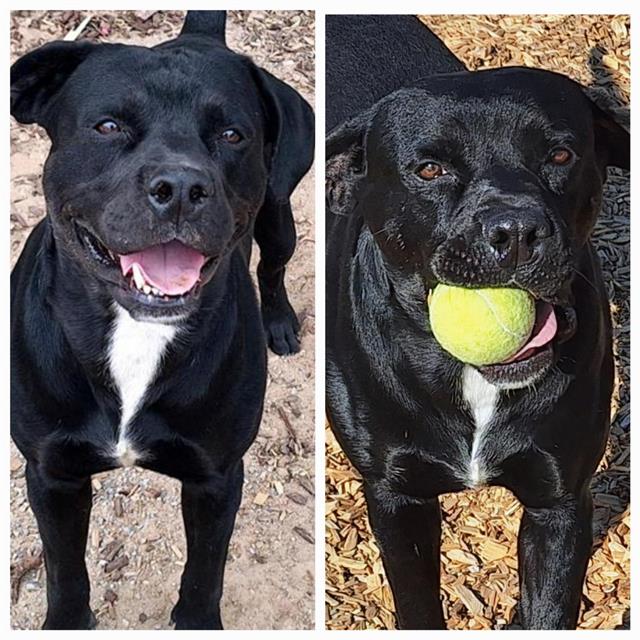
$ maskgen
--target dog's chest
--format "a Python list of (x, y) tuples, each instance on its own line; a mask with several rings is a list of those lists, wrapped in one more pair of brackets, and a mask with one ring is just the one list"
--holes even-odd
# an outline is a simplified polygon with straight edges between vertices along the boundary
[(469, 486), (473, 487), (485, 484), (490, 478), (493, 472), (487, 466), (483, 451), (486, 445), (487, 437), (490, 427), (495, 417), (499, 400), (499, 391), (497, 387), (486, 381), (478, 371), (470, 366), (466, 365), (463, 370), (462, 379), (462, 399), (472, 416), (475, 428), (468, 462), (466, 466), (465, 481)]
[(143, 456), (143, 452), (136, 450), (135, 444), (129, 437), (128, 426), (140, 408), (148, 389), (156, 378), (168, 345), (175, 337), (177, 330), (175, 326), (156, 323), (136, 321), (122, 308), (118, 305), (108, 348), (108, 366), (114, 384), (120, 398), (120, 418), (117, 438), (112, 454), (122, 466), (130, 466)]

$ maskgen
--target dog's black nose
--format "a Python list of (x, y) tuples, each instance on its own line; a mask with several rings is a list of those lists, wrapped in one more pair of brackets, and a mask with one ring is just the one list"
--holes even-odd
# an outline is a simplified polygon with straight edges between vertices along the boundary
[(180, 167), (172, 169), (165, 169), (157, 173), (149, 180), (147, 189), (149, 201), (154, 211), (158, 216), (166, 218), (175, 218), (179, 217), (190, 218), (198, 214), (204, 203), (212, 196), (213, 188), (211, 180), (202, 172), (192, 168)]
[(500, 266), (507, 268), (511, 268), (531, 262), (536, 255), (536, 251), (551, 234), (551, 226), (543, 214), (523, 212), (512, 213), (495, 215), (483, 224), (482, 230), (484, 238), (491, 248)]

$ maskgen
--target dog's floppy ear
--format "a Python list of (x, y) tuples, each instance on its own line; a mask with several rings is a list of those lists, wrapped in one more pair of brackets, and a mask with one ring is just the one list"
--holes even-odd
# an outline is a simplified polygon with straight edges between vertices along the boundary
[(357, 205), (357, 186), (367, 172), (366, 143), (367, 135), (372, 116), (370, 109), (334, 129), (326, 138), (325, 195), (326, 203), (328, 210), (337, 215), (349, 215)]
[(590, 98), (593, 116), (596, 152), (599, 158), (604, 158), (604, 166), (613, 166), (628, 170), (630, 166), (630, 133), (618, 123), (610, 111), (605, 107), (598, 106), (595, 101)]
[(310, 106), (297, 91), (264, 70), (256, 68), (257, 74), (257, 81), (264, 99), (267, 113), (268, 127), (266, 138), (269, 145), (271, 158), (269, 181), (269, 189), (277, 202), (286, 202), (298, 183), (311, 167), (314, 151), (314, 113)]
[(181, 31), (179, 36), (188, 35), (201, 35), (211, 37), (225, 45), (226, 11), (188, 11)]
[(77, 67), (100, 46), (87, 42), (73, 42), (57, 41), (45, 45), (23, 56), (12, 65), (10, 73), (10, 84), (11, 113), (18, 122), (25, 124), (37, 123), (46, 126), (46, 112), (51, 101)]

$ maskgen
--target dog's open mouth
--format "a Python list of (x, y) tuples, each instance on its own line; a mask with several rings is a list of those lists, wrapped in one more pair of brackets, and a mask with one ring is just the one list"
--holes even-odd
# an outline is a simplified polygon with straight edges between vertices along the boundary
[(480, 372), (488, 381), (498, 385), (515, 387), (533, 384), (549, 369), (553, 362), (553, 345), (567, 340), (575, 331), (575, 316), (570, 309), (555, 307), (547, 301), (537, 300), (536, 305), (536, 317), (533, 330), (529, 339), (517, 353), (504, 362), (496, 364), (479, 367)]
[(202, 268), (206, 261), (206, 256), (176, 240), (164, 244), (156, 245), (134, 253), (118, 256), (122, 273), (125, 278), (129, 278), (130, 283), (145, 294), (165, 298), (179, 296), (186, 294), (192, 290), (199, 281)]
[(526, 360), (547, 347), (556, 336), (558, 328), (557, 319), (553, 305), (547, 302), (541, 301), (536, 302), (536, 316), (533, 329), (530, 338), (520, 349), (517, 353), (505, 361), (505, 364), (520, 362)]
[(78, 226), (79, 234), (84, 246), (92, 258), (103, 266), (119, 271), (121, 284), (124, 289), (134, 294), (138, 301), (149, 304), (159, 305), (183, 302), (189, 297), (197, 294), (199, 287), (206, 275), (215, 265), (217, 259), (205, 255), (177, 240), (150, 246), (138, 251), (126, 254), (117, 254), (106, 247), (97, 237), (82, 226)]

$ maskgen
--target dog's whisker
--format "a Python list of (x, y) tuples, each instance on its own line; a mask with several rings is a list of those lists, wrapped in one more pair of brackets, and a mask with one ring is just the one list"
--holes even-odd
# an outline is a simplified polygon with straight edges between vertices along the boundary
[(598, 293), (598, 289), (595, 284), (594, 282), (593, 282), (579, 270), (574, 266), (572, 264), (571, 269), (571, 270), (579, 276), (597, 293)]

